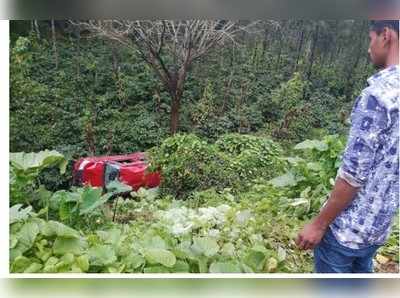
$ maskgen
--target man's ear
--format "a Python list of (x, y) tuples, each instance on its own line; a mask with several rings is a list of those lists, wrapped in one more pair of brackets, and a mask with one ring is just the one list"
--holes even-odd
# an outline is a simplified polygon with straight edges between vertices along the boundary
[(384, 27), (382, 32), (382, 36), (383, 42), (386, 44), (390, 44), (388, 43), (392, 42), (394, 36), (392, 35), (397, 33), (393, 32), (395, 31), (388, 28), (389, 27)]

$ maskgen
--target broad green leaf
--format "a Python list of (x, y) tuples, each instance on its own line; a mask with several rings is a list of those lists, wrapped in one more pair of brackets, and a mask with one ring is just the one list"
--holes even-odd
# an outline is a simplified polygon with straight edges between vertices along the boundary
[(176, 261), (175, 265), (171, 268), (171, 272), (178, 273), (189, 273), (190, 271), (190, 269), (189, 264), (184, 261), (179, 260), (177, 261)]
[(14, 248), (17, 245), (18, 241), (18, 236), (14, 234), (10, 234), (10, 248)]
[(306, 140), (298, 144), (294, 147), (295, 150), (314, 149), (318, 150), (319, 151), (325, 151), (329, 149), (328, 145), (325, 142), (317, 140)]
[(240, 264), (240, 265), (242, 269), (243, 272), (246, 273), (254, 273), (254, 270), (249, 266), (243, 263)]
[(114, 249), (109, 245), (100, 245), (92, 247), (91, 247), (88, 252), (89, 258), (91, 264), (100, 266), (113, 264), (117, 259)]
[(53, 245), (53, 250), (54, 254), (58, 255), (62, 255), (67, 253), (71, 253), (77, 255), (81, 254), (86, 245), (86, 244), (82, 239), (78, 238), (73, 238), (57, 237)]
[(49, 210), (48, 207), (47, 207), (40, 209), (36, 214), (36, 216), (40, 217), (45, 216), (47, 215)]
[(38, 263), (31, 263), (28, 268), (27, 267), (24, 271), (24, 273), (36, 273), (40, 271), (42, 269), (43, 265)]
[(131, 268), (136, 269), (138, 268), (144, 264), (145, 264), (145, 260), (141, 255), (135, 254), (131, 254), (124, 259), (124, 260), (128, 266), (133, 267)]
[(197, 258), (195, 254), (191, 248), (191, 241), (184, 241), (180, 243), (179, 242), (178, 246), (173, 249), (173, 252), (177, 258), (186, 259), (197, 260)]
[(96, 231), (96, 233), (99, 237), (105, 244), (109, 244), (116, 245), (120, 242), (121, 236), (121, 230), (115, 228), (107, 231)]
[(61, 221), (68, 221), (71, 217), (75, 215), (76, 217), (76, 213), (74, 214), (75, 209), (76, 211), (76, 203), (72, 202), (70, 202), (62, 201), (58, 209), (58, 213)]
[(80, 269), (83, 272), (87, 272), (89, 268), (89, 261), (88, 256), (84, 255), (83, 255), (76, 258), (76, 264)]
[(9, 215), (9, 223), (12, 224), (16, 222), (22, 221), (27, 220), (32, 210), (32, 206), (29, 206), (25, 208), (22, 208), (22, 204), (17, 204), (11, 207), (10, 206)]
[(291, 172), (289, 172), (285, 174), (277, 177), (270, 180), (269, 183), (276, 187), (282, 187), (293, 186), (297, 185), (297, 182), (295, 177), (293, 173)]
[(22, 256), (19, 256), (15, 258), (15, 259), (12, 263), (11, 268), (11, 272), (16, 273), (21, 273), (25, 271), (31, 264), (32, 263), (31, 260), (26, 257)]
[(108, 199), (113, 195), (109, 193), (102, 196), (101, 197), (102, 189), (100, 188), (96, 188), (86, 187), (83, 192), (82, 195), (82, 203), (80, 209), (80, 215), (84, 215), (89, 213), (93, 211), (93, 210), (107, 202), (109, 200)]
[(66, 204), (71, 203), (71, 202), (76, 203), (80, 201), (81, 194), (78, 192), (70, 192), (63, 190), (61, 190), (56, 192), (51, 196), (49, 201), (50, 209), (54, 210), (58, 210), (62, 204)]
[(114, 194), (123, 193), (129, 192), (132, 191), (132, 187), (126, 184), (119, 182), (121, 181), (114, 180), (107, 184), (106, 188), (108, 192), (110, 192)]
[(43, 269), (43, 272), (48, 273), (53, 273), (57, 272), (57, 270), (56, 266), (59, 261), (59, 259), (55, 257), (50, 257), (46, 262)]
[(44, 251), (40, 254), (38, 256), (40, 259), (41, 260), (44, 262), (46, 262), (52, 255), (52, 250), (48, 249), (49, 250)]
[(321, 164), (317, 162), (310, 162), (308, 163), (307, 164), (307, 168), (313, 171), (317, 171), (316, 172), (324, 170), (323, 169), (323, 168)]
[(61, 261), (62, 261), (67, 264), (71, 265), (74, 261), (75, 258), (74, 257), (73, 253), (67, 252), (66, 254), (61, 257)]
[(252, 250), (245, 256), (244, 260), (245, 264), (251, 267), (254, 271), (258, 271), (262, 270), (263, 267), (265, 262), (266, 257), (265, 254), (259, 251), (256, 251)]
[(53, 221), (49, 221), (45, 226), (42, 231), (43, 234), (47, 236), (57, 236), (67, 238), (79, 238), (79, 233), (75, 230), (59, 222)]
[(18, 234), (18, 241), (17, 245), (23, 247), (23, 252), (31, 248), (39, 232), (39, 229), (37, 224), (32, 222), (26, 222), (22, 227)]
[(145, 248), (154, 249), (167, 249), (167, 245), (166, 243), (160, 236), (156, 235), (151, 235), (147, 234), (143, 240), (143, 244)]
[(62, 174), (65, 173), (66, 165), (67, 167), (67, 162), (62, 154), (54, 150), (50, 151), (46, 149), (45, 151), (41, 151), (37, 153), (33, 152), (29, 153), (22, 152), (14, 153), (10, 153), (10, 159), (11, 165), (22, 171), (27, 172), (34, 172), (35, 170), (39, 170), (54, 165), (58, 165)]
[(269, 251), (265, 248), (265, 246), (258, 244), (257, 244), (253, 246), (251, 250), (254, 251), (256, 251), (264, 253), (264, 255), (267, 255)]
[[(33, 196), (34, 200), (37, 201), (44, 203), (43, 206), (47, 206), (48, 203), (53, 193), (48, 190), (42, 185), (40, 185), (38, 189), (36, 189), (32, 196)], [(40, 216), (40, 214), (37, 215)]]
[(55, 265), (55, 272), (69, 272), (71, 267), (71, 265), (65, 261), (61, 260)]
[(174, 254), (167, 250), (163, 249), (147, 249), (145, 252), (145, 257), (148, 262), (152, 264), (161, 264), (167, 267), (173, 267), (176, 262), (176, 258)]
[(227, 243), (225, 244), (224, 244), (221, 250), (222, 254), (226, 256), (234, 256), (235, 252), (235, 246), (231, 243)]
[(219, 250), (219, 246), (217, 242), (213, 239), (209, 237), (197, 237), (193, 239), (193, 243), (192, 248), (197, 254), (201, 254), (208, 257), (214, 256)]
[(212, 273), (240, 273), (242, 272), (240, 267), (237, 263), (233, 262), (214, 262), (210, 265), (209, 272)]

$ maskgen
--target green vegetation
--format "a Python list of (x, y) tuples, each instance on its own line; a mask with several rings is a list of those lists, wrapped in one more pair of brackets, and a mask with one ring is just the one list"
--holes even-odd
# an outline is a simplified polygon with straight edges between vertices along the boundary
[[(170, 154), (168, 159), (153, 159), (155, 169), (160, 167), (168, 173), (162, 189), (142, 190), (130, 193), (130, 199), (118, 197), (118, 193), (129, 191), (129, 187), (119, 184), (114, 185), (111, 192), (102, 195), (101, 189), (87, 187), (62, 190), (37, 197), (36, 205), (44, 207), (36, 212), (31, 205), (18, 204), (16, 199), (31, 191), (44, 191), (42, 184), (31, 190), (32, 183), (26, 183), (26, 189), (12, 186), (26, 173), (15, 171), (19, 164), (15, 161), (10, 164), (15, 177), (11, 182), (10, 235), (10, 272), (131, 272), (157, 273), (180, 272), (202, 273), (247, 272), (312, 272), (311, 253), (298, 251), (294, 243), (294, 237), (299, 228), (317, 212), (327, 197), (333, 181), (343, 143), (336, 135), (328, 136), (321, 140), (307, 140), (293, 147), (301, 156), (288, 157), (277, 153), (277, 147), (272, 141), (259, 137), (240, 135), (224, 135), (214, 144), (208, 144), (203, 140), (192, 135), (177, 135), (164, 141), (160, 147), (153, 148), (149, 155), (163, 156)], [(265, 150), (270, 159), (239, 159), (241, 171), (236, 173), (235, 168), (215, 167), (213, 159), (209, 160), (204, 158), (224, 153), (228, 155), (226, 164), (232, 164), (245, 150), (253, 150), (256, 157), (258, 150)], [(391, 259), (396, 260), (398, 247), (395, 236), (399, 227), (381, 253)], [(25, 171), (31, 172), (39, 165), (32, 160), (42, 160), (43, 151), (24, 159)], [(184, 153), (188, 147), (193, 149), (187, 152), (196, 155), (189, 163)], [(55, 161), (60, 155), (56, 151), (46, 157)], [(286, 167), (287, 172), (272, 179), (274, 173), (279, 173)], [(182, 191), (178, 200), (175, 196), (178, 185)], [(232, 184), (230, 178), (236, 176), (239, 180)], [(36, 176), (31, 175), (28, 179), (35, 180)]]
[[(355, 97), (372, 71), (365, 56), (368, 39), (366, 21), (291, 21), (261, 22), (256, 33), (243, 32), (236, 37), (237, 44), (222, 44), (189, 65), (181, 98), (174, 97), (152, 68), (136, 51), (108, 39), (88, 38), (91, 32), (64, 22), (49, 22), (11, 21), (10, 66), (10, 151), (10, 200), (10, 273), (96, 272), (151, 273), (186, 272), (196, 273), (243, 272), (312, 272), (312, 253), (297, 250), (294, 240), (297, 232), (321, 207), (331, 190), (345, 145), (348, 126), (347, 119)], [(118, 182), (107, 186), (111, 191), (105, 194), (98, 188), (71, 186), (71, 167), (76, 158), (91, 155), (130, 153), (136, 151), (147, 151), (151, 164), (150, 170), (161, 171), (163, 179), (160, 188), (134, 191)], [(379, 264), (399, 262), (399, 226), (395, 225), (387, 245), (381, 248), (377, 260)], [(177, 69), (173, 55), (160, 50), (160, 58), (167, 63), (171, 73)], [(174, 99), (181, 103), (173, 127), (171, 121)], [(129, 192), (128, 198), (119, 196)]]

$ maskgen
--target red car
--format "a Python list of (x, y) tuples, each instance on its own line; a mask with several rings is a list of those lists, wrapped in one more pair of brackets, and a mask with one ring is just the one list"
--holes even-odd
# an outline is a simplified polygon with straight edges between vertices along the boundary
[(136, 192), (140, 187), (151, 188), (159, 186), (161, 178), (160, 173), (157, 172), (151, 173), (147, 171), (148, 163), (144, 152), (138, 152), (133, 154), (111, 156), (89, 157), (79, 159), (74, 165), (73, 170), (74, 185), (90, 185), (94, 187), (101, 187), (105, 188), (108, 183), (114, 180), (117, 180), (132, 187)]

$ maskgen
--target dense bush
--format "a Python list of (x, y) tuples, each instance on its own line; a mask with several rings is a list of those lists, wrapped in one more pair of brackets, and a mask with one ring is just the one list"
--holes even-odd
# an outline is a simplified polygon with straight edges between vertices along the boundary
[(161, 145), (150, 150), (150, 158), (153, 169), (160, 169), (162, 174), (162, 188), (167, 192), (179, 197), (188, 193), (194, 190), (205, 189), (218, 184), (220, 176), (224, 171), (224, 167), (226, 163), (218, 153), (217, 148), (196, 136), (191, 134), (187, 135), (182, 135), (178, 134), (163, 141)]
[(10, 97), (10, 151), (37, 151), (49, 148), (68, 146), (74, 148), (74, 153), (81, 155), (115, 153), (124, 153), (134, 151), (142, 151), (159, 144), (161, 139), (165, 138), (168, 126), (167, 119), (162, 113), (166, 98), (164, 92), (159, 93), (159, 103), (153, 102), (154, 90), (159, 86), (152, 73), (138, 57), (131, 57), (121, 50), (121, 54), (130, 62), (120, 62), (119, 68), (113, 72), (109, 70), (110, 45), (95, 46), (100, 40), (82, 40), (80, 44), (80, 56), (76, 56), (75, 45), (71, 45), (69, 39), (60, 39), (58, 46), (59, 55), (63, 57), (56, 69), (52, 63), (52, 45), (44, 39), (39, 40), (33, 35), (17, 38), (10, 52)]
[(283, 162), (280, 155), (281, 151), (278, 145), (270, 139), (247, 135), (234, 134), (222, 135), (215, 143), (211, 144), (194, 135), (178, 135), (168, 138), (158, 147), (153, 148), (150, 152), (152, 168), (161, 170), (163, 178), (162, 187), (165, 192), (180, 197), (194, 191), (204, 190), (213, 187), (220, 190), (227, 187), (232, 187), (237, 191), (244, 188), (246, 184), (256, 178), (270, 178), (283, 170)]

